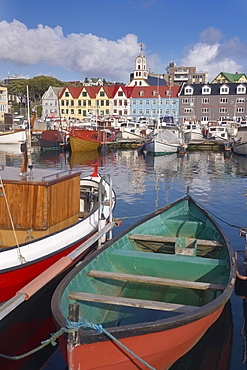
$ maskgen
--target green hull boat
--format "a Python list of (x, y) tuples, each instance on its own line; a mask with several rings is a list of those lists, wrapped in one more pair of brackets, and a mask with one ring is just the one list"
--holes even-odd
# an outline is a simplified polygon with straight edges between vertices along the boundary
[[(175, 361), (186, 353), (196, 344), (206, 331), (219, 317), (234, 288), (235, 280), (235, 264), (232, 248), (224, 233), (209, 214), (195, 202), (188, 194), (173, 203), (158, 210), (125, 230), (96, 251), (67, 275), (57, 288), (52, 298), (52, 313), (58, 329), (66, 326), (66, 321), (68, 317), (78, 325), (78, 330), (72, 334), (64, 334), (60, 342), (61, 348), (70, 369), (116, 369), (120, 370), (143, 369), (168, 369)], [(93, 323), (96, 327), (84, 328), (82, 322)], [(97, 330), (97, 326), (102, 325), (103, 331)]]

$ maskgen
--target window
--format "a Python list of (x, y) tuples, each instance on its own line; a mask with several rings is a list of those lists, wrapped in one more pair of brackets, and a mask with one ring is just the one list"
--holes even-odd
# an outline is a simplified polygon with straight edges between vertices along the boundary
[(227, 113), (228, 109), (227, 111), (227, 108), (220, 108), (219, 111), (221, 113)]
[(118, 96), (123, 96), (123, 91), (118, 91)]
[(153, 100), (152, 103), (154, 106), (156, 104), (156, 100)]
[(209, 108), (202, 108), (201, 111), (201, 113), (209, 113)]
[(165, 114), (168, 115), (169, 115), (169, 109), (165, 109)]
[(157, 94), (157, 90), (153, 90), (152, 95), (156, 96)]
[(142, 99), (141, 101), (140, 99), (139, 104), (142, 105), (143, 103)]
[(192, 95), (193, 94), (193, 90), (190, 86), (186, 86), (188, 87), (185, 87), (184, 93), (186, 94), (184, 95)]
[(106, 106), (109, 106), (109, 100), (106, 100)]
[(81, 109), (78, 109), (78, 115), (81, 115)]
[(156, 110), (154, 109), (152, 109), (152, 114), (156, 114)]
[(83, 100), (83, 106), (86, 106), (86, 100)]
[(105, 94), (102, 90), (100, 93), (100, 97), (104, 97), (105, 95)]
[(86, 116), (86, 110), (83, 110), (83, 116)]
[(146, 109), (145, 112), (145, 114), (149, 114), (149, 109)]
[(244, 113), (244, 108), (243, 107), (240, 107), (236, 108), (236, 113)]
[(220, 103), (224, 103), (223, 104), (228, 102), (228, 99), (226, 98), (221, 98), (220, 101)]
[(71, 109), (71, 114), (74, 114), (74, 109)]
[(101, 100), (100, 103), (101, 106), (104, 106), (104, 100)]
[(245, 94), (246, 92), (246, 87), (243, 85), (239, 85), (237, 88), (237, 94)]
[(133, 109), (133, 114), (136, 114), (136, 109)]
[(83, 93), (82, 91), (82, 96), (85, 97), (87, 97), (87, 92), (85, 90)]
[(69, 97), (70, 96), (69, 92), (65, 92), (65, 97)]
[(220, 89), (220, 94), (228, 94), (229, 92), (229, 87), (228, 87), (225, 85), (223, 85)]
[(143, 109), (139, 109), (139, 114), (143, 114)]
[(74, 100), (71, 100), (71, 106), (74, 106)]
[(193, 111), (193, 109), (191, 108), (184, 108), (184, 113), (192, 113)]
[(207, 122), (209, 118), (205, 116), (202, 116), (201, 119), (201, 121), (206, 122)]
[(202, 100), (202, 104), (209, 104), (210, 102), (210, 98), (203, 98)]
[(81, 100), (78, 100), (78, 106), (81, 106)]
[(236, 103), (244, 103), (245, 101), (245, 99), (243, 98), (237, 98)]
[(210, 94), (211, 92), (211, 88), (207, 86), (204, 86), (202, 89), (202, 94)]
[(190, 99), (188, 98), (183, 98), (182, 101), (183, 104), (189, 104), (190, 103)]
[(91, 106), (91, 100), (88, 100), (88, 106)]
[(149, 100), (146, 100), (146, 105), (149, 105)]
[(64, 106), (64, 100), (61, 100), (61, 106)]
[(141, 95), (139, 96), (144, 96), (144, 91), (142, 89), (139, 94)]
[(136, 105), (136, 100), (133, 100), (132, 103), (134, 105)]

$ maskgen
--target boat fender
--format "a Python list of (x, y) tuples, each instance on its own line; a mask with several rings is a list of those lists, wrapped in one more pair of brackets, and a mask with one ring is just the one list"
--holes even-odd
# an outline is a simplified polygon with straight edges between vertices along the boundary
[[(105, 219), (100, 219), (99, 222), (99, 230), (103, 229), (106, 225), (106, 219), (104, 218)], [(100, 238), (100, 242), (103, 243), (106, 241), (106, 234), (105, 234)]]

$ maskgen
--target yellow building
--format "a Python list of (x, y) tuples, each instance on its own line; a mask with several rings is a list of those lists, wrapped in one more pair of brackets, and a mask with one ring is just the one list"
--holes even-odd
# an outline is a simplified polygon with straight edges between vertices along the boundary
[(118, 88), (118, 86), (84, 86), (82, 87), (64, 87), (59, 96), (60, 116), (68, 120), (80, 120), (84, 119), (88, 116), (107, 116), (112, 115), (112, 110), (113, 100), (114, 94)]
[(4, 114), (7, 113), (8, 113), (8, 96), (7, 87), (4, 87), (0, 85), (0, 121), (4, 121)]
[(214, 83), (245, 83), (247, 82), (247, 78), (245, 74), (243, 73), (236, 73), (234, 74), (222, 72), (211, 82)]

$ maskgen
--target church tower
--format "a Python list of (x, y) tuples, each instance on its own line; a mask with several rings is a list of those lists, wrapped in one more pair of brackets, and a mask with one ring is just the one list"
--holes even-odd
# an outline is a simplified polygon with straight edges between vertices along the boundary
[(141, 50), (140, 54), (136, 57), (135, 64), (135, 69), (133, 74), (131, 74), (132, 81), (131, 79), (130, 83), (126, 86), (149, 86), (148, 82), (147, 84), (148, 74), (146, 62), (146, 58), (142, 50), (143, 45), (141, 44), (140, 43), (141, 49)]

